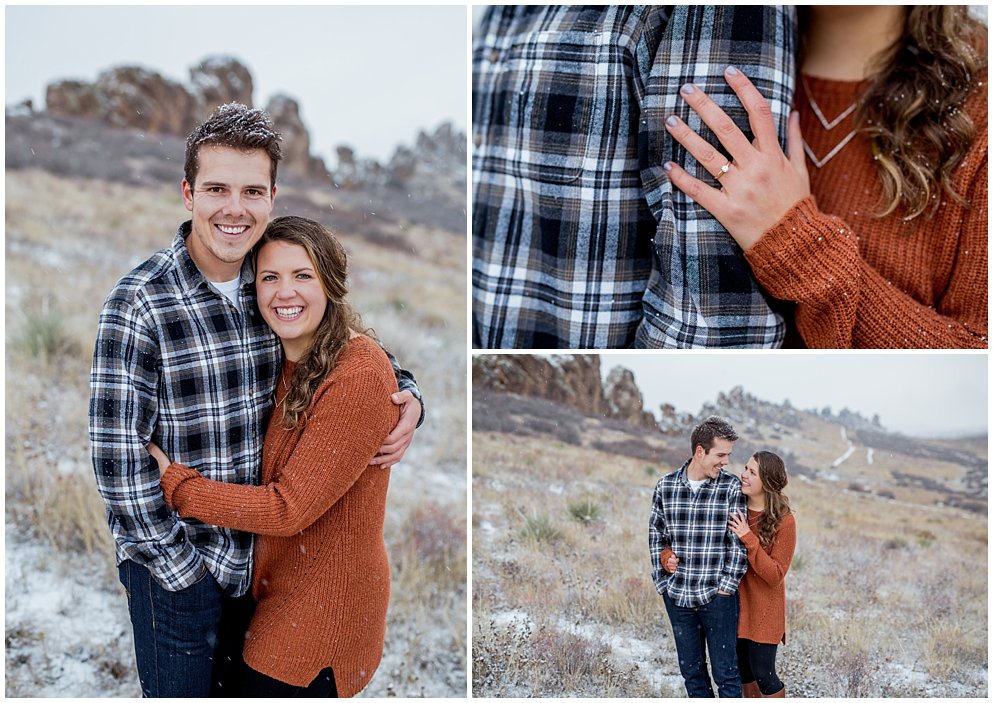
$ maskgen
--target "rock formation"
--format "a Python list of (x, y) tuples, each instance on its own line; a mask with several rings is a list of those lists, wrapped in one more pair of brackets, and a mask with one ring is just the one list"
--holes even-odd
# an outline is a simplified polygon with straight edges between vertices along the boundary
[(398, 190), (416, 190), (420, 192), (434, 192), (450, 187), (464, 191), (467, 178), (465, 134), (454, 129), (450, 123), (446, 122), (438, 126), (433, 133), (419, 131), (414, 147), (398, 146), (385, 166), (373, 159), (359, 159), (351, 147), (344, 145), (337, 147), (337, 165), (332, 174), (335, 183), (344, 188), (357, 189), (369, 186), (385, 186)]
[(642, 395), (636, 384), (634, 376), (630, 370), (623, 367), (617, 366), (610, 371), (604, 384), (604, 393), (609, 416), (648, 430), (658, 430), (658, 424), (651, 412), (644, 410), (644, 403)]
[[(136, 66), (116, 67), (101, 73), (94, 84), (65, 80), (50, 84), (46, 90), (46, 109), (52, 115), (94, 119), (117, 128), (174, 136), (184, 138), (218, 106), (230, 102), (239, 102), (252, 107), (253, 82), (250, 70), (236, 59), (228, 57), (208, 57), (190, 69), (190, 86), (185, 86), (170, 80), (155, 72)], [(310, 136), (300, 117), (298, 102), (286, 96), (275, 96), (267, 107), (283, 137), (284, 159), (280, 166), (280, 174), (330, 182), (323, 160), (310, 155)]]
[(599, 372), (599, 357), (595, 355), (555, 355), (547, 356), (525, 355), (487, 355), (474, 357), (472, 375), (473, 385), (491, 390), (543, 398), (568, 405), (587, 415), (606, 415), (607, 409)]
[(229, 57), (208, 57), (189, 70), (192, 92), (199, 105), (200, 112), (194, 120), (194, 125), (205, 119), (216, 106), (232, 102), (236, 102), (251, 106), (253, 102), (253, 80), (249, 69), (236, 59)]
[(310, 154), (310, 139), (309, 134), (301, 118), (298, 102), (286, 95), (277, 95), (272, 98), (265, 109), (271, 116), (277, 129), (283, 137), (283, 161), (280, 168), (280, 174), (291, 174), (307, 179), (328, 181), (330, 177), (323, 160)]
[(657, 431), (658, 427), (652, 414), (643, 409), (643, 400), (632, 373), (627, 368), (615, 367), (604, 382), (600, 379), (600, 357), (596, 355), (481, 355), (473, 358), (472, 379), (475, 388), (542, 398), (567, 405), (588, 416), (599, 416), (624, 422), (651, 431)]

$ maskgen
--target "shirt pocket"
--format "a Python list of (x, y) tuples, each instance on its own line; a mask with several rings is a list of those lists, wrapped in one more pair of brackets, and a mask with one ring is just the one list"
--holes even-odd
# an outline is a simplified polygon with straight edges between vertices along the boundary
[(507, 135), (516, 147), (515, 159), (519, 166), (521, 176), (541, 182), (563, 184), (575, 182), (581, 176), (588, 160), (596, 156), (590, 152), (596, 116), (603, 108), (601, 97), (601, 61), (606, 32), (545, 31), (527, 35), (527, 39), (514, 42), (507, 51), (504, 70), (505, 84), (502, 89), (509, 122)]

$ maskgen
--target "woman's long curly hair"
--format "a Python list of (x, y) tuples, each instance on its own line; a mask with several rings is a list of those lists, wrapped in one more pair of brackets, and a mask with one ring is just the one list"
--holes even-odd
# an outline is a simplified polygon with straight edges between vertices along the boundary
[[(871, 83), (857, 110), (857, 123), (868, 136), (884, 189), (884, 195), (877, 217), (885, 217), (899, 210), (906, 221), (927, 212), (934, 213), (944, 195), (965, 206), (964, 196), (954, 191), (951, 174), (964, 157), (975, 135), (976, 127), (963, 109), (966, 98), (986, 66), (987, 28), (971, 16), (967, 5), (923, 5), (909, 7), (905, 16), (903, 34), (891, 47), (879, 54)], [(800, 13), (801, 30), (809, 28), (810, 12), (805, 10)]]
[(298, 361), (282, 404), (283, 426), (293, 429), (306, 421), (306, 413), (318, 388), (335, 367), (352, 331), (363, 332), (359, 315), (353, 310), (347, 299), (347, 256), (343, 247), (328, 229), (316, 221), (296, 216), (282, 216), (272, 220), (254, 250), (254, 262), (257, 266), (259, 253), (266, 244), (279, 241), (303, 247), (313, 265), (320, 283), (328, 300), (324, 315), (318, 327), (310, 350)]
[(774, 453), (767, 451), (758, 451), (753, 456), (758, 465), (758, 475), (763, 487), (765, 507), (756, 524), (757, 532), (760, 543), (763, 547), (767, 547), (773, 542), (781, 522), (785, 516), (791, 513), (791, 509), (788, 497), (781, 492), (788, 483), (788, 477), (785, 465), (782, 459)]

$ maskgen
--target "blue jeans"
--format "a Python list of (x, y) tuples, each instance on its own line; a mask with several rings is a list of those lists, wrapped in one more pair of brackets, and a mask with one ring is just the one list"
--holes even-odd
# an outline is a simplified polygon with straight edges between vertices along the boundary
[(225, 631), (224, 622), (240, 616), (238, 610), (247, 597), (233, 598), (224, 594), (208, 570), (195, 584), (176, 593), (161, 587), (147, 568), (127, 559), (119, 565), (119, 577), (127, 592), (129, 612), (133, 628), (136, 657), (143, 697), (206, 697), (220, 693), (229, 669), (239, 666), (244, 624), (227, 630), (236, 632), (237, 636), (218, 637)]
[(662, 595), (672, 627), (680, 667), (688, 697), (714, 697), (713, 690), (706, 668), (706, 657), (709, 650), (712, 676), (720, 697), (742, 698), (741, 682), (738, 675), (736, 650), (738, 617), (738, 595), (725, 596), (717, 595), (707, 604), (696, 607), (681, 607), (674, 604), (666, 593)]

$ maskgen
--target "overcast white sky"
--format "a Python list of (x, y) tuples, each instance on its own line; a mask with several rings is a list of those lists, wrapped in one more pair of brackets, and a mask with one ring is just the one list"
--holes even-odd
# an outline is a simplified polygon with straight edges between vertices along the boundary
[(884, 427), (913, 435), (956, 435), (987, 431), (988, 360), (986, 355), (954, 353), (852, 353), (726, 352), (720, 353), (696, 351), (643, 354), (601, 354), (601, 373), (605, 376), (615, 365), (630, 368), (644, 397), (646, 409), (657, 413), (661, 403), (670, 403), (679, 410), (696, 414), (703, 404), (738, 385), (759, 399), (780, 403), (787, 399), (796, 407), (803, 409), (830, 407), (835, 415), (844, 407), (870, 418), (877, 412)]
[(432, 131), (445, 120), (466, 132), (468, 97), (467, 8), (459, 6), (383, 7), (310, 6), (278, 7), (242, 5), (212, 6), (187, 5), (166, 7), (106, 6), (5, 6), (6, 62), (5, 103), (9, 105), (31, 97), (37, 107), (43, 106), (45, 85), (60, 78), (93, 81), (102, 70), (121, 65), (141, 65), (187, 85), (189, 67), (210, 55), (232, 55), (250, 68), (254, 81), (254, 105), (263, 107), (273, 94), (284, 93), (300, 101), (303, 118), (311, 133), (314, 152), (325, 159), (329, 167), (335, 166), (334, 148), (340, 144), (352, 145), (359, 156), (387, 161), (398, 143), (412, 144), (419, 130)]

